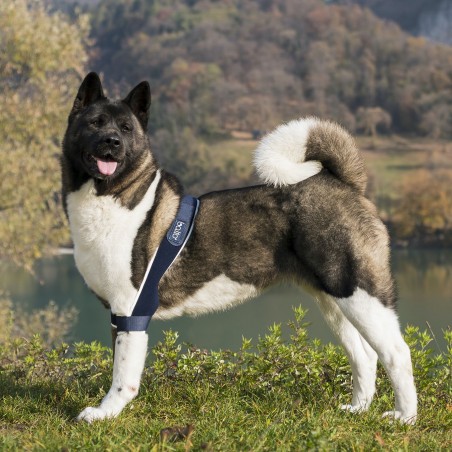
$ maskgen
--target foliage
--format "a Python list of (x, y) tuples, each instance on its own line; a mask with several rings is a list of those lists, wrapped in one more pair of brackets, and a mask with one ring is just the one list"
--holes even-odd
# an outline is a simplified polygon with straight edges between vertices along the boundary
[(334, 119), (353, 130), (375, 130), (373, 125), (356, 124), (355, 115), (383, 123), (385, 131), (442, 137), (450, 137), (452, 69), (452, 49), (402, 32), (395, 24), (378, 19), (371, 11), (355, 5), (344, 6), (327, 4), (322, 0), (233, 0), (221, 2), (210, 0), (188, 0), (177, 2), (170, 0), (104, 0), (90, 10), (93, 17), (93, 34), (98, 47), (91, 64), (108, 75), (107, 84), (114, 88), (144, 77), (151, 80), (154, 91), (154, 107), (153, 130), (190, 127), (195, 136), (209, 136), (234, 130), (265, 130), (282, 121), (307, 114), (313, 114)]
[[(300, 308), (295, 310), (295, 319), (290, 325), (292, 333), (289, 342), (282, 341), (280, 325), (273, 325), (266, 336), (260, 338), (253, 351), (251, 340), (244, 339), (240, 351), (208, 351), (177, 343), (177, 333), (167, 331), (165, 340), (152, 349), (153, 361), (146, 367), (140, 396), (118, 419), (89, 425), (72, 423), (72, 419), (84, 406), (98, 403), (109, 387), (111, 351), (96, 343), (88, 344), (79, 343), (70, 348), (67, 344), (51, 349), (44, 348), (38, 337), (21, 343), (22, 354), (15, 355), (5, 348), (0, 349), (0, 383), (3, 389), (0, 407), (1, 447), (27, 449), (38, 446), (46, 449), (77, 448), (81, 445), (91, 449), (164, 450), (189, 450), (192, 446), (197, 450), (309, 450), (348, 449), (373, 450), (383, 447), (389, 449), (432, 450), (447, 449), (452, 439), (452, 333), (446, 331), (447, 351), (434, 355), (428, 347), (431, 337), (413, 326), (407, 329), (406, 339), (412, 350), (415, 377), (420, 396), (420, 412), (418, 424), (413, 428), (389, 423), (387, 419), (381, 419), (381, 412), (392, 406), (393, 397), (386, 374), (378, 368), (378, 394), (370, 412), (358, 416), (342, 412), (337, 407), (349, 399), (351, 387), (350, 370), (345, 357), (339, 348), (308, 339), (303, 319), (304, 313)], [(160, 429), (188, 424), (195, 426), (193, 436), (185, 443), (160, 443), (159, 436)]]
[(356, 127), (358, 131), (366, 135), (370, 135), (374, 137), (377, 135), (377, 129), (379, 128), (385, 131), (389, 130), (391, 125), (391, 116), (385, 111), (379, 107), (367, 108), (363, 107), (359, 107), (356, 113)]
[(397, 205), (397, 211), (392, 220), (394, 224), (397, 237), (403, 240), (408, 240), (412, 244), (436, 244), (440, 243), (447, 246), (452, 244), (452, 171), (450, 165), (450, 150), (445, 146), (427, 154), (425, 169), (418, 172), (417, 177), (405, 177), (399, 185), (402, 196)]
[(241, 175), (238, 168), (239, 162), (230, 156), (229, 149), (221, 149), (221, 154), (215, 151), (212, 144), (199, 139), (194, 134), (191, 128), (186, 127), (180, 130), (176, 126), (172, 131), (164, 128), (158, 130), (153, 137), (153, 151), (166, 170), (175, 174), (181, 179), (183, 183), (193, 195), (199, 195), (209, 191), (229, 188), (233, 186), (241, 186), (246, 185), (250, 182), (251, 162), (249, 162), (246, 173)]
[(412, 0), (408, 3), (404, 0), (326, 0), (332, 3), (345, 4), (359, 4), (360, 6), (369, 8), (377, 15), (381, 17), (395, 22), (402, 28), (408, 31), (428, 37), (429, 39), (448, 44), (452, 44), (452, 37), (450, 33), (451, 3), (447, 0)]
[(74, 91), (84, 70), (87, 59), (86, 47), (89, 28), (87, 16), (80, 16), (74, 23), (61, 13), (51, 13), (45, 8), (43, 0), (10, 0), (0, 3), (0, 135), (2, 163), (0, 167), (1, 190), (0, 195), (0, 257), (6, 257), (29, 267), (33, 259), (40, 256), (44, 249), (61, 244), (67, 237), (67, 230), (59, 201), (60, 182), (59, 149), (70, 103), (74, 96)]
[[(63, 308), (59, 309), (54, 302), (50, 302), (45, 308), (29, 312), (20, 307), (13, 308), (13, 304), (9, 298), (0, 292), (0, 347), (12, 348), (14, 343), (19, 345), (23, 340), (28, 341), (36, 335), (40, 336), (40, 342), (46, 347), (54, 346), (68, 336), (78, 314), (77, 309), (73, 307)], [(13, 346), (17, 352), (20, 347)]]

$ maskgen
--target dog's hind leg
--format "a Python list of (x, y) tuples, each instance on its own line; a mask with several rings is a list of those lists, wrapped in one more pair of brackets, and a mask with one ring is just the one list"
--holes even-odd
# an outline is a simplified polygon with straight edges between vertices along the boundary
[(353, 380), (353, 394), (351, 404), (343, 405), (342, 409), (348, 410), (352, 412), (364, 411), (368, 409), (375, 393), (376, 368), (377, 362), (377, 354), (345, 316), (335, 301), (334, 298), (324, 293), (320, 293), (316, 295), (316, 300), (324, 317), (328, 324), (343, 346), (351, 364)]
[(410, 351), (402, 336), (397, 316), (393, 308), (385, 306), (376, 297), (372, 296), (362, 289), (358, 287), (353, 294), (346, 298), (335, 298), (337, 304), (343, 313), (376, 352), (390, 378), (395, 395), (395, 411), (384, 413), (405, 423), (414, 424), (417, 414), (417, 399), (413, 376)]

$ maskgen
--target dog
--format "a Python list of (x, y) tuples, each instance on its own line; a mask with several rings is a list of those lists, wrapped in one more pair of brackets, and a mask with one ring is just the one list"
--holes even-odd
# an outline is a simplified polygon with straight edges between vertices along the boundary
[[(368, 410), (375, 392), (376, 366), (379, 357), (390, 379), (395, 393), (395, 409), (384, 414), (405, 423), (414, 424), (417, 414), (417, 398), (409, 349), (402, 336), (395, 307), (396, 299), (391, 271), (388, 234), (373, 204), (365, 198), (366, 176), (365, 166), (351, 136), (337, 124), (311, 117), (290, 121), (263, 137), (255, 152), (254, 163), (263, 185), (208, 193), (199, 198), (200, 203), (192, 234), (181, 254), (158, 283), (159, 306), (154, 318), (167, 319), (185, 314), (196, 316), (203, 313), (227, 309), (252, 297), (280, 281), (289, 281), (308, 289), (314, 296), (327, 322), (343, 346), (351, 364), (353, 380), (352, 401), (341, 408), (353, 412)], [(147, 132), (151, 95), (148, 82), (139, 83), (123, 100), (110, 100), (105, 95), (98, 75), (90, 72), (82, 82), (69, 115), (61, 159), (63, 203), (73, 239), (76, 265), (88, 286), (117, 316), (130, 316), (148, 265), (175, 217), (184, 190), (178, 179), (161, 168), (152, 153)], [(144, 366), (148, 339), (145, 331), (119, 332), (115, 344), (112, 386), (98, 407), (88, 407), (79, 414), (78, 419), (88, 421), (114, 417), (137, 395)]]

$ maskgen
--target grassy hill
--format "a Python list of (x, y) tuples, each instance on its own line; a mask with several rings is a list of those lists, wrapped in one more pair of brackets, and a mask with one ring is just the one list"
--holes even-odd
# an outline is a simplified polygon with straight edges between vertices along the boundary
[(165, 341), (152, 349), (150, 362), (146, 366), (140, 396), (116, 419), (88, 424), (74, 422), (74, 418), (85, 406), (98, 404), (110, 386), (112, 351), (95, 343), (45, 347), (37, 335), (27, 340), (10, 338), (0, 342), (0, 450), (124, 450), (128, 451), (249, 450), (257, 451), (318, 450), (449, 450), (452, 443), (452, 333), (447, 334), (448, 352), (435, 356), (428, 347), (431, 337), (415, 328), (408, 328), (406, 338), (412, 353), (415, 379), (419, 395), (419, 420), (415, 426), (405, 426), (381, 418), (381, 413), (393, 407), (393, 396), (386, 374), (379, 367), (376, 399), (368, 413), (357, 415), (343, 412), (337, 407), (349, 401), (351, 389), (350, 369), (342, 351), (337, 347), (308, 341), (302, 310), (296, 309), (290, 341), (281, 340), (281, 328), (276, 325), (250, 349), (250, 342), (245, 339), (241, 350), (212, 352), (181, 345), (177, 340), (177, 333), (167, 332)]

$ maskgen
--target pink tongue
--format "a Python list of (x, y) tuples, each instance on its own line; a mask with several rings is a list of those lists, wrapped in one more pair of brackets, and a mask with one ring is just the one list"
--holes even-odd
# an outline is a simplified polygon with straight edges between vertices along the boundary
[(117, 162), (113, 161), (105, 161), (97, 159), (97, 165), (99, 170), (101, 174), (106, 175), (108, 176), (113, 174), (115, 171), (117, 167)]

